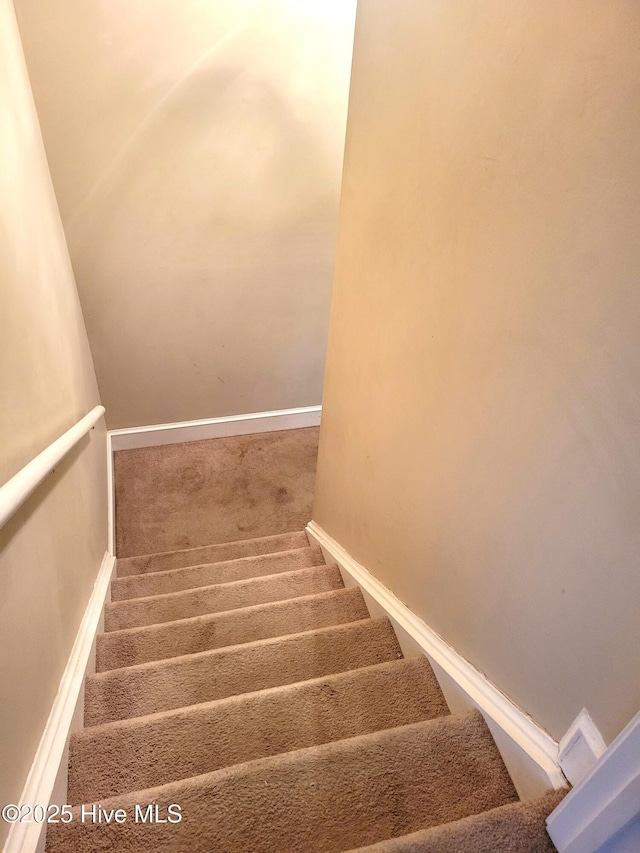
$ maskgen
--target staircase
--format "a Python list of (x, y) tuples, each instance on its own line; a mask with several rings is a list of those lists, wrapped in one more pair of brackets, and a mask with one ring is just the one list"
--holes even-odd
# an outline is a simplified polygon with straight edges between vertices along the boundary
[(185, 550), (120, 559), (105, 614), (105, 632), (97, 637), (96, 674), (87, 678), (85, 688), (85, 728), (71, 736), (68, 801), (74, 805), (72, 822), (47, 827), (48, 853), (111, 851), (134, 853), (340, 851), (462, 853), (550, 853), (554, 848), (545, 831), (544, 818), (560, 800), (557, 793), (521, 804), (481, 714), (451, 715), (426, 658), (404, 659), (388, 619), (370, 617), (359, 589), (345, 589), (337, 566), (325, 565), (320, 549), (309, 545), (304, 531)]

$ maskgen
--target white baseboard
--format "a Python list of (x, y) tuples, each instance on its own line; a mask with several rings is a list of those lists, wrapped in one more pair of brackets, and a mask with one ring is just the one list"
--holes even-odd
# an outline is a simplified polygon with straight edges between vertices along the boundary
[(358, 585), (362, 590), (372, 615), (386, 614), (393, 624), (405, 656), (424, 653), (431, 662), (453, 713), (472, 706), (477, 707), (484, 715), (522, 799), (538, 795), (552, 787), (558, 789), (566, 787), (567, 783), (557, 762), (558, 743), (473, 666), (450, 646), (315, 522), (311, 521), (307, 527), (307, 533), (311, 542), (321, 547), (328, 561), (338, 563), (347, 586)]
[(107, 547), (109, 555), (116, 555), (116, 537), (115, 514), (115, 496), (114, 465), (113, 446), (111, 433), (107, 432), (106, 440), (107, 486), (107, 519), (108, 541)]
[(547, 819), (547, 829), (559, 853), (594, 853), (602, 848), (612, 853), (640, 850), (640, 713), (638, 713), (598, 759), (588, 773), (569, 793)]
[(318, 426), (320, 422), (322, 406), (314, 406), (181, 422), (110, 430), (109, 434), (113, 451), (142, 448), (191, 441), (281, 430)]
[[(41, 738), (19, 802), (21, 804), (48, 804), (55, 801), (60, 790), (61, 803), (65, 802), (68, 746), (71, 731), (82, 725), (82, 701), (85, 675), (95, 669), (95, 636), (99, 629), (116, 559), (106, 551), (60, 682), (59, 688)], [(4, 853), (37, 853), (44, 848), (44, 838), (43, 823), (14, 823), (11, 827), (3, 849)]]
[(558, 762), (565, 776), (574, 787), (584, 778), (600, 757), (606, 750), (606, 745), (600, 732), (587, 710), (583, 708), (560, 741), (559, 748)]

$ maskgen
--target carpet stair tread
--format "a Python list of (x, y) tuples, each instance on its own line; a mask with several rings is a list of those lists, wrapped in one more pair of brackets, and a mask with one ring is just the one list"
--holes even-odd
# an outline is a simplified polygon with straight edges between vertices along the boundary
[[(77, 804), (72, 822), (47, 827), (46, 853), (176, 853), (183, 850), (258, 853), (276, 850), (286, 853), (553, 853), (554, 847), (546, 832), (545, 819), (563, 795), (557, 791), (533, 801), (521, 802), (480, 712), (451, 715), (432, 667), (424, 656), (404, 659), (389, 618), (371, 618), (360, 587), (345, 588), (338, 566), (325, 564), (321, 549), (310, 545), (304, 531), (119, 559), (110, 602), (105, 608), (104, 632), (96, 637), (96, 673), (85, 678), (85, 727), (70, 737), (67, 803), (100, 805), (102, 815), (117, 807), (125, 810), (125, 823), (83, 821)], [(166, 822), (170, 804), (179, 804), (183, 820)], [(149, 822), (147, 806), (164, 822)]]
[(105, 631), (111, 631), (173, 621), (207, 613), (221, 612), (340, 588), (344, 586), (338, 567), (324, 564), (296, 570), (158, 595), (112, 602), (106, 605), (104, 619)]
[(403, 657), (388, 618), (382, 617), (268, 639), (109, 671), (87, 676), (85, 683), (85, 727), (222, 698), (234, 695), (355, 669)]
[(141, 573), (161, 571), (205, 563), (233, 560), (244, 557), (271, 553), (305, 547), (310, 543), (304, 530), (268, 536), (207, 545), (186, 549), (152, 553), (144, 555), (119, 558), (116, 564), (116, 576), (123, 577)]
[(96, 671), (100, 672), (235, 645), (366, 619), (370, 616), (359, 588), (339, 589), (288, 599), (168, 622), (104, 633), (97, 636), (96, 649)]
[(156, 804), (160, 814), (166, 814), (169, 804), (179, 804), (185, 817), (180, 823), (148, 824), (127, 820), (124, 824), (83, 822), (78, 817), (66, 825), (52, 825), (49, 830), (49, 850), (62, 849), (84, 851), (93, 849), (162, 853), (186, 849), (257, 853), (272, 851), (340, 851), (458, 819), (516, 801), (518, 797), (484, 721), (476, 710), (466, 714), (421, 722), (264, 758), (150, 789), (123, 794), (103, 801), (102, 809), (122, 808), (132, 816), (136, 805)]
[(77, 803), (98, 801), (127, 791), (154, 787), (166, 782), (203, 774), (234, 764), (446, 715), (448, 709), (434, 673), (425, 657), (407, 660), (397, 660), (351, 671), (144, 717), (115, 722), (82, 730), (73, 736), (70, 747), (69, 802)]
[(522, 802), (508, 804), (452, 822), (349, 851), (349, 853), (460, 853), (465, 850), (474, 853), (556, 853), (556, 849), (545, 829), (545, 819), (561, 801), (566, 791), (551, 791), (541, 797)]
[(210, 563), (117, 578), (111, 584), (111, 601), (152, 596), (205, 586), (241, 580), (325, 564), (320, 548), (307, 546), (307, 547), (283, 551), (272, 554), (264, 554), (238, 558), (234, 560)]

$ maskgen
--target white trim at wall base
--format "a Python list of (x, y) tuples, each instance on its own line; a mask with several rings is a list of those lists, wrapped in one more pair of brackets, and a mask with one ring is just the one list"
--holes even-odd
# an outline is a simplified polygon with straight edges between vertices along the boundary
[[(547, 819), (547, 830), (560, 853), (593, 853), (609, 842), (619, 839), (621, 843), (606, 847), (607, 850), (640, 850), (640, 713), (638, 713), (601, 756), (584, 778), (569, 793)], [(625, 827), (629, 828), (624, 843), (618, 834), (625, 833)]]
[[(330, 562), (336, 562), (342, 571), (347, 585), (358, 584), (368, 601), (372, 600), (392, 620), (404, 653), (408, 654), (403, 645), (403, 636), (408, 636), (414, 649), (418, 647), (435, 665), (436, 675), (441, 669), (485, 716), (521, 796), (534, 794), (534, 785), (526, 778), (518, 779), (518, 769), (505, 753), (513, 753), (509, 742), (539, 769), (539, 774), (546, 786), (558, 789), (566, 787), (567, 783), (557, 763), (558, 743), (473, 666), (450, 646), (315, 522), (311, 521), (306, 528), (310, 541), (319, 544)], [(523, 764), (519, 761), (519, 772), (526, 775)], [(504, 736), (496, 736), (496, 729)]]
[(576, 786), (587, 774), (599, 758), (606, 750), (606, 745), (599, 730), (589, 714), (586, 708), (583, 708), (571, 725), (559, 743), (559, 751), (558, 762), (564, 774), (572, 786)]
[(281, 430), (318, 426), (320, 422), (322, 406), (305, 407), (173, 423), (109, 430), (112, 451), (142, 448), (191, 441)]
[(111, 432), (107, 432), (106, 440), (107, 486), (107, 519), (108, 541), (107, 548), (109, 554), (115, 555), (116, 551), (115, 501), (114, 460)]
[[(19, 802), (26, 805), (49, 804), (54, 798), (57, 787), (66, 792), (66, 769), (69, 736), (74, 727), (74, 718), (81, 726), (81, 709), (85, 674), (92, 671), (95, 665), (94, 640), (99, 628), (115, 564), (115, 558), (106, 551), (60, 682), (59, 688), (41, 738)], [(14, 823), (11, 827), (3, 849), (4, 853), (35, 853), (43, 848), (44, 840), (43, 823)]]

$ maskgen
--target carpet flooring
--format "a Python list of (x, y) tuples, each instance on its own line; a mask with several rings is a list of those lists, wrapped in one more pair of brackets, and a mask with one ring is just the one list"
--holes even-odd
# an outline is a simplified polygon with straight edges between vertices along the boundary
[(480, 712), (451, 715), (431, 667), (425, 657), (404, 659), (389, 620), (370, 617), (360, 589), (345, 589), (337, 567), (325, 564), (320, 549), (309, 546), (303, 531), (273, 534), (119, 559), (103, 633), (97, 637), (96, 672), (85, 681), (85, 727), (71, 736), (67, 801), (73, 805), (71, 821), (47, 827), (46, 853), (184, 853), (268, 853), (356, 853), (551, 853), (555, 850), (545, 831), (545, 818), (563, 796), (556, 792), (522, 804)]
[(118, 557), (184, 549), (301, 530), (311, 517), (319, 430), (314, 427), (184, 443), (116, 452), (114, 465), (116, 506), (116, 539)]

